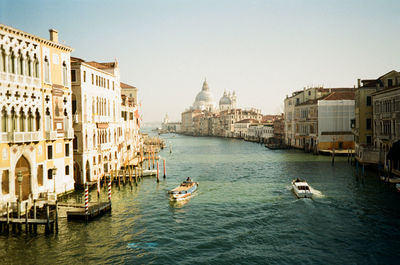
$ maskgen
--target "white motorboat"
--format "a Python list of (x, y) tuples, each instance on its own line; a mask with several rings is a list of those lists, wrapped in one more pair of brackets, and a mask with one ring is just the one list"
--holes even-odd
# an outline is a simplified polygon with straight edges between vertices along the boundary
[(296, 178), (296, 179), (292, 181), (292, 185), (294, 193), (295, 193), (298, 198), (312, 198), (312, 194), (313, 195), (309, 185), (308, 184), (305, 180), (302, 180), (298, 178)]
[(170, 199), (174, 201), (180, 201), (188, 198), (197, 190), (198, 184), (198, 183), (193, 181), (189, 178), (185, 181), (177, 187), (167, 192), (170, 194)]

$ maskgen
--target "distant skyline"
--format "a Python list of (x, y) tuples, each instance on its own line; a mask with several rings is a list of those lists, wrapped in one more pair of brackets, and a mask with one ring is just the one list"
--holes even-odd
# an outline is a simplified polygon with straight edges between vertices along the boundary
[(310, 86), (319, 85), (326, 87), (353, 87), (357, 82), (357, 78), (372, 79), (392, 70), (399, 70), (400, 60), (399, 10), (400, 1), (369, 1), (363, 0), (351, 1), (316, 0), (268, 1), (205, 0), (197, 1), (175, 0), (124, 1), (88, 0), (53, 1), (49, 0), (25, 1), (2, 0), (0, 4), (0, 23), (49, 39), (48, 29), (53, 28), (59, 30), (59, 41), (75, 49), (71, 55), (90, 61), (94, 60), (102, 62), (118, 60), (121, 74), (121, 81), (138, 87), (144, 122), (161, 121), (167, 112), (172, 121), (180, 121), (180, 113), (192, 105), (197, 94), (201, 89), (205, 76), (217, 103), (225, 90), (236, 91), (239, 107), (252, 107), (260, 109), (263, 114), (277, 114), (283, 110), (283, 98), (294, 91)]

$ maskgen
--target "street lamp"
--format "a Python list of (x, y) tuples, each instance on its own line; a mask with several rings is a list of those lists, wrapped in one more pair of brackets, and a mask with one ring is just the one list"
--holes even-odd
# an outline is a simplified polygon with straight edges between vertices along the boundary
[(22, 184), (23, 178), (22, 171), (18, 171), (17, 175), (17, 179), (19, 186), (19, 200), (22, 201)]
[(54, 193), (56, 193), (56, 176), (57, 168), (54, 166), (52, 169), (53, 180), (54, 182)]

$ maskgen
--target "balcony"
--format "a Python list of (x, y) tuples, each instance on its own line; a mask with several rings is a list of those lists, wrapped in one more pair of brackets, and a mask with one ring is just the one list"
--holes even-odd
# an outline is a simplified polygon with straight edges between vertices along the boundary
[(40, 87), (40, 79), (35, 77), (18, 75), (11, 73), (0, 72), (0, 80), (2, 81), (14, 83), (17, 83), (21, 85), (26, 85), (31, 86)]
[(57, 138), (57, 131), (46, 131), (46, 140), (56, 140)]
[[(8, 133), (8, 141), (10, 142), (17, 143), (32, 142), (36, 142), (40, 141), (40, 133), (39, 131), (37, 132), (14, 132)], [(2, 135), (2, 139), (3, 141), (4, 134), (3, 132)]]
[(103, 143), (105, 144), (100, 144), (100, 148), (99, 146), (100, 151), (103, 151), (110, 150), (112, 146), (111, 143)]
[(75, 130), (72, 129), (64, 131), (64, 137), (68, 139), (73, 139), (74, 137), (74, 131)]

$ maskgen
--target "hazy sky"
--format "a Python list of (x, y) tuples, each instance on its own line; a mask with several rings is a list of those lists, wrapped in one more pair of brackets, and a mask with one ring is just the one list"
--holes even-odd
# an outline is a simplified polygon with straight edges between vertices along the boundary
[(255, 1), (215, 0), (169, 0), (118, 1), (94, 0), (32, 1), (0, 0), (0, 22), (33, 34), (48, 38), (48, 28), (56, 28), (59, 32), (59, 39), (75, 49), (72, 55), (86, 60), (113, 61), (117, 57), (120, 67), (122, 81), (138, 87), (145, 122), (160, 121), (167, 112), (172, 120), (180, 120), (180, 113), (190, 106), (201, 87), (205, 76), (217, 103), (225, 90), (235, 90), (238, 98), (238, 107), (257, 107), (265, 114), (274, 114), (282, 110), (285, 95), (306, 86), (321, 85), (328, 87), (355, 86), (357, 78), (367, 79), (376, 78), (391, 70), (399, 70), (400, 62), (400, 1), (334, 0)]

